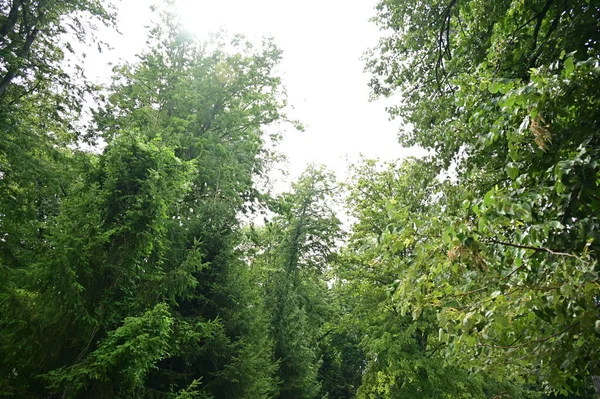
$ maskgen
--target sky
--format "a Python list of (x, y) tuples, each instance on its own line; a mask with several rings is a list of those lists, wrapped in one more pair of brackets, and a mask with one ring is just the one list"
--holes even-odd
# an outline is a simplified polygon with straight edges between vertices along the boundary
[[(381, 34), (375, 24), (369, 20), (375, 13), (376, 0), (180, 0), (178, 10), (185, 27), (201, 39), (223, 28), (230, 33), (241, 33), (259, 41), (262, 36), (274, 37), (275, 42), (283, 51), (283, 60), (278, 70), (288, 93), (288, 116), (301, 122), (306, 127), (303, 133), (289, 128), (279, 148), (289, 159), (284, 167), (289, 173), (287, 180), (276, 183), (280, 190), (287, 188), (287, 183), (298, 177), (309, 163), (323, 164), (343, 179), (349, 162), (358, 159), (360, 154), (366, 157), (387, 160), (423, 154), (420, 150), (403, 148), (397, 142), (397, 133), (400, 127), (400, 121), (390, 121), (385, 110), (385, 100), (369, 102), (368, 73), (364, 73), (364, 61), (360, 58), (368, 48), (375, 46)], [(101, 81), (109, 78), (110, 68), (105, 64), (121, 60), (134, 61), (145, 45), (146, 29), (152, 19), (148, 0), (125, 0), (119, 4), (120, 34), (108, 33), (103, 35), (114, 48), (109, 54), (89, 56), (87, 76)]]

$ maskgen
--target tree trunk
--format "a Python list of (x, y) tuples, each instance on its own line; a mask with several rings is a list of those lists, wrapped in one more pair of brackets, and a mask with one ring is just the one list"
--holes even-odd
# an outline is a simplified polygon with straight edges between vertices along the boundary
[[(27, 34), (26, 40), (21, 51), (17, 55), (21, 58), (26, 58), (29, 54), (32, 45), (39, 31), (38, 28), (34, 28), (32, 31)], [(16, 74), (15, 70), (9, 67), (5, 75), (0, 82), (0, 97), (2, 97), (6, 90), (9, 85)]]
[(7, 18), (4, 24), (0, 28), (0, 38), (5, 41), (4, 37), (8, 35), (8, 34), (14, 27), (18, 18), (18, 14), (21, 4), (21, 0), (14, 0)]
[(598, 397), (599, 399), (600, 397), (600, 376), (592, 376), (592, 379), (595, 390)]

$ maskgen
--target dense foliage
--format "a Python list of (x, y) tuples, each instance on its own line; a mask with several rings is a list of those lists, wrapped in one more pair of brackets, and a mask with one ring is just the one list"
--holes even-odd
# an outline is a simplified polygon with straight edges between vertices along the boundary
[[(599, 141), (600, 5), (590, 0), (380, 0), (375, 20), (385, 35), (367, 57), (373, 95), (401, 98), (390, 114), (404, 122), (399, 142), (429, 149), (429, 157), (386, 163), (368, 159), (351, 166), (349, 183), (341, 185), (326, 169), (311, 165), (286, 194), (273, 195), (264, 190), (271, 166), (280, 158), (275, 146), (287, 127), (300, 127), (285, 116), (286, 97), (276, 70), (282, 54), (270, 39), (254, 45), (241, 36), (218, 35), (203, 43), (185, 32), (169, 12), (149, 30), (147, 47), (134, 62), (115, 66), (111, 83), (104, 88), (88, 83), (80, 66), (66, 66), (72, 39), (104, 46), (88, 31), (96, 23), (114, 26), (115, 13), (98, 1), (0, 0), (0, 395), (7, 397), (116, 398), (587, 398), (600, 388), (600, 289), (597, 252), (600, 241), (600, 145)], [(92, 119), (84, 116), (86, 105), (92, 108)]]
[[(409, 126), (399, 135), (402, 143), (419, 145), (431, 151), (431, 164), (437, 174), (450, 166), (449, 179), (441, 186), (429, 185), (433, 191), (424, 205), (442, 207), (432, 215), (406, 211), (406, 203), (389, 196), (389, 234), (382, 238), (382, 262), (403, 263), (392, 294), (398, 311), (419, 320), (434, 311), (439, 328), (439, 340), (445, 343), (444, 352), (454, 362), (478, 370), (485, 369), (543, 383), (562, 392), (585, 391), (591, 386), (590, 377), (600, 374), (600, 310), (597, 254), (599, 233), (599, 130), (598, 97), (600, 36), (598, 3), (593, 1), (450, 1), (381, 1), (377, 21), (390, 32), (370, 58), (369, 67), (373, 73), (372, 88), (375, 95), (403, 94), (403, 101), (391, 111)], [(407, 249), (418, 252), (408, 258), (397, 252)]]
[[(73, 131), (78, 112), (46, 115), (44, 110), (70, 106), (69, 97), (78, 97), (83, 80), (73, 81), (66, 94), (54, 89), (57, 83), (43, 75), (34, 75), (29, 92), (22, 94), (23, 79), (8, 88), (4, 95), (16, 95), (1, 105), (10, 110), (1, 114), (3, 130), (2, 187), (2, 286), (0, 306), (2, 331), (0, 339), (2, 393), (9, 396), (38, 397), (53, 394), (70, 397), (267, 397), (278, 388), (275, 382), (277, 364), (270, 339), (268, 318), (255, 312), (262, 307), (260, 292), (238, 248), (243, 239), (238, 215), (259, 198), (254, 180), (264, 174), (272, 156), (266, 142), (277, 139), (264, 133), (264, 127), (285, 118), (281, 111), (285, 101), (279, 80), (272, 72), (280, 53), (269, 41), (255, 48), (240, 37), (202, 45), (185, 35), (169, 15), (150, 34), (150, 47), (135, 64), (116, 67), (114, 83), (102, 93), (106, 100), (97, 106), (90, 132)], [(106, 143), (101, 154), (75, 150), (78, 138), (84, 134)], [(28, 3), (13, 2), (13, 7), (28, 13)], [(41, 12), (51, 12), (51, 3), (39, 4)], [(54, 96), (46, 96), (45, 85), (49, 86)]]

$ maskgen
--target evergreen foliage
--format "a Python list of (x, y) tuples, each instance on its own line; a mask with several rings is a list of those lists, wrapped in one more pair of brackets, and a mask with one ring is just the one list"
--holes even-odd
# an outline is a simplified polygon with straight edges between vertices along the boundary
[(279, 214), (259, 232), (262, 251), (253, 264), (265, 268), (265, 302), (271, 316), (271, 329), (274, 339), (274, 355), (278, 362), (279, 398), (316, 398), (320, 388), (320, 382), (317, 377), (321, 361), (318, 343), (323, 333), (323, 326), (330, 316), (330, 306), (326, 299), (328, 295), (323, 274), (333, 255), (337, 240), (340, 236), (339, 221), (331, 207), (331, 202), (335, 192), (333, 177), (322, 169), (310, 166), (293, 186), (293, 191), (277, 198), (272, 205)]

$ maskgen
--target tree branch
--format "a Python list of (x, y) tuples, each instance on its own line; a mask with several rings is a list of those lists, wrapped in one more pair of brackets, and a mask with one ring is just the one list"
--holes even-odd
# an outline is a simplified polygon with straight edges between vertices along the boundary
[(499, 240), (492, 239), (485, 242), (501, 245), (513, 247), (523, 249), (532, 250), (536, 252), (546, 252), (552, 255), (568, 257), (574, 258), (584, 262), (581, 258), (575, 255), (569, 253), (553, 250), (549, 248), (543, 247), (538, 247), (526, 245), (510, 243), (506, 242), (499, 241)]
[(544, 342), (556, 337), (560, 335), (579, 324), (578, 322), (570, 325), (556, 333), (546, 337), (532, 340), (527, 343), (516, 345), (508, 345), (504, 346), (500, 345), (478, 344), (477, 347), (488, 347), (496, 349), (515, 349), (524, 348), (532, 345), (532, 344)]
[(529, 68), (534, 67), (537, 60), (537, 54), (536, 56), (538, 46), (537, 45), (538, 38), (541, 27), (547, 13), (554, 2), (554, 0), (547, 0), (542, 10), (538, 13), (536, 17), (537, 19), (533, 34), (533, 38), (531, 46), (531, 51), (532, 57), (529, 63)]

